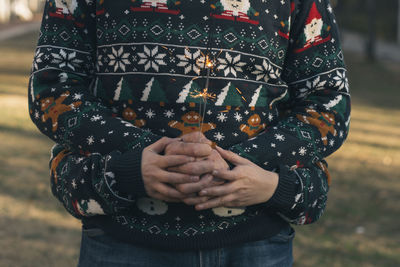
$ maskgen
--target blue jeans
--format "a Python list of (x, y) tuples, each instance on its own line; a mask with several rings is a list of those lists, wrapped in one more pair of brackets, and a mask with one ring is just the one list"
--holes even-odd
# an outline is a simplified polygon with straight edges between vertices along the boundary
[(171, 251), (148, 248), (120, 242), (106, 235), (101, 231), (91, 230), (83, 230), (80, 257), (78, 267), (274, 267), (283, 267), (292, 266), (293, 261), (292, 250), (292, 243), (294, 236), (294, 230), (289, 226), (276, 235), (268, 239), (259, 241), (245, 243), (238, 245), (218, 249), (206, 250), (182, 251)]

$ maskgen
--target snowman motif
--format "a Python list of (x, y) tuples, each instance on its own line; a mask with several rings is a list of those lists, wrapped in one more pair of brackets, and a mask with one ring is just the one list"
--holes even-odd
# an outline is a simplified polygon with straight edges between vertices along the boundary
[(220, 207), (216, 207), (218, 208), (213, 208), (212, 211), (215, 215), (222, 217), (228, 217), (237, 216), (242, 214), (245, 212), (245, 208), (232, 208)]
[(161, 215), (166, 213), (168, 209), (168, 205), (164, 202), (156, 199), (145, 197), (143, 198), (139, 198), (137, 201), (137, 207), (143, 212), (149, 215)]
[(212, 16), (218, 19), (235, 20), (240, 22), (244, 22), (256, 25), (260, 23), (249, 18), (249, 15), (255, 16), (259, 16), (259, 12), (255, 11), (251, 6), (249, 0), (219, 0), (215, 5), (211, 3), (211, 7), (215, 10), (223, 11), (221, 14), (213, 14)]

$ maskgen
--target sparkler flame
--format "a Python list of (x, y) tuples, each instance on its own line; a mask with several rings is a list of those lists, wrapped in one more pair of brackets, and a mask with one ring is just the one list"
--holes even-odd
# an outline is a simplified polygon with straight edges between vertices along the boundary
[(204, 102), (205, 101), (208, 99), (214, 99), (216, 98), (216, 94), (208, 92), (208, 88), (206, 88), (202, 90), (204, 91), (194, 90), (195, 91), (191, 93), (191, 95), (194, 98), (203, 98)]

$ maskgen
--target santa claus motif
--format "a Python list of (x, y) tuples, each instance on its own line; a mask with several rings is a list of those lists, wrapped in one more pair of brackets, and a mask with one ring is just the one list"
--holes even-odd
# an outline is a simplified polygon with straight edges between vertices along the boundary
[(178, 0), (132, 0), (133, 3), (137, 2), (141, 3), (140, 7), (131, 7), (132, 12), (133, 11), (140, 12), (151, 12), (166, 13), (176, 15), (180, 13), (180, 11), (178, 10), (171, 10), (167, 7), (170, 6), (176, 6), (180, 5), (181, 2)]
[(251, 24), (258, 25), (259, 23), (258, 21), (252, 20), (248, 16), (259, 16), (259, 12), (255, 11), (251, 6), (249, 0), (221, 0), (214, 5), (213, 3), (211, 6), (214, 10), (218, 10), (223, 12), (220, 14), (213, 14), (212, 16), (218, 19), (235, 20), (241, 22), (246, 22)]
[(49, 12), (50, 16), (68, 20), (74, 20), (74, 23), (79, 27), (83, 27), (84, 25), (76, 20), (76, 18), (84, 18), (84, 15), (78, 5), (77, 0), (50, 0), (49, 6), (53, 9), (53, 12)]
[(315, 1), (311, 7), (309, 14), (307, 18), (303, 36), (303, 47), (294, 51), (298, 53), (308, 49), (309, 48), (326, 42), (331, 39), (329, 32), (331, 27), (323, 23), (322, 17), (318, 10)]

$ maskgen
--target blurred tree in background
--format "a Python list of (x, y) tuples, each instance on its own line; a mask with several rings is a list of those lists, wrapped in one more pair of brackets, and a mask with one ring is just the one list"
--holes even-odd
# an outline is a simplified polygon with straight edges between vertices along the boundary
[[(336, 7), (336, 15), (341, 28), (362, 33), (368, 36), (369, 32), (368, 26), (370, 18), (368, 14), (368, 8), (367, 1), (363, 0), (331, 0), (332, 5)], [(382, 1), (378, 0), (374, 0), (376, 8), (376, 33), (378, 39), (384, 39), (390, 41), (396, 41), (398, 8), (399, 0), (386, 0)]]

